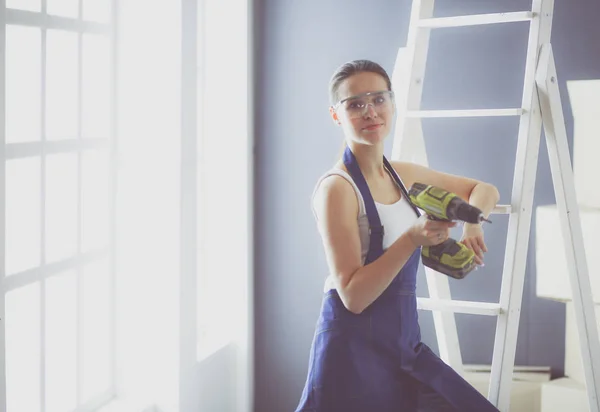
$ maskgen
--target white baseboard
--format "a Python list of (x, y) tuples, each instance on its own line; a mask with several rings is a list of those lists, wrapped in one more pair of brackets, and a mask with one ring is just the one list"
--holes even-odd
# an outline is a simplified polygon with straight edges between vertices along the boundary
[[(550, 380), (550, 367), (541, 367), (519, 366), (515, 366), (511, 388), (510, 407), (510, 412), (542, 412), (541, 401), (541, 396), (542, 386)], [(465, 373), (464, 378), (476, 389), (483, 395), (487, 396), (489, 388), (491, 365), (464, 365)]]
[(157, 412), (156, 405), (150, 405), (146, 402), (135, 400), (120, 399), (116, 399), (101, 407), (94, 412)]

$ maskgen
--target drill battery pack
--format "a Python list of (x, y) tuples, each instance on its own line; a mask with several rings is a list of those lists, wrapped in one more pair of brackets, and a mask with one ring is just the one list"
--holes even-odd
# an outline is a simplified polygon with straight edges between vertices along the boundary
[(423, 264), (439, 272), (447, 275), (456, 279), (462, 279), (475, 268), (475, 263), (474, 259), (475, 253), (464, 245), (453, 239), (447, 239), (446, 241), (434, 246), (427, 246), (423, 247), (421, 252)]

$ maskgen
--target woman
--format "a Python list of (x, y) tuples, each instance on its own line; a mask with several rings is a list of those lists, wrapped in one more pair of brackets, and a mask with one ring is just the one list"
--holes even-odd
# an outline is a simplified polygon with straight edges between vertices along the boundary
[[(395, 111), (391, 82), (384, 69), (372, 61), (360, 60), (346, 63), (332, 77), (330, 85), (332, 119), (344, 132), (346, 144), (343, 158), (317, 182), (313, 198), (314, 213), (324, 245), (330, 273), (325, 284), (325, 294), (310, 354), (308, 377), (297, 411), (327, 412), (446, 411), (498, 411), (493, 405), (442, 361), (421, 341), (416, 304), (416, 276), (422, 246), (445, 242), (454, 223), (429, 220), (409, 203), (406, 188), (417, 182), (438, 186), (455, 193), (481, 209), (487, 218), (499, 199), (499, 194), (495, 186), (472, 179), (441, 173), (412, 163), (388, 161), (383, 155), (385, 139), (390, 133)], [(461, 241), (475, 252), (477, 265), (483, 265), (483, 253), (487, 251), (481, 225), (465, 224)]]

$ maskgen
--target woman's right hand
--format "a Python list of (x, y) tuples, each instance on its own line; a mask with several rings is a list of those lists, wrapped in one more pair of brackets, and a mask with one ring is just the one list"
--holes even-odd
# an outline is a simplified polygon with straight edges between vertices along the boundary
[(408, 231), (408, 234), (411, 240), (416, 247), (423, 246), (433, 246), (442, 243), (447, 240), (450, 234), (450, 228), (455, 227), (457, 222), (453, 222), (434, 220), (430, 219), (427, 215), (421, 215)]

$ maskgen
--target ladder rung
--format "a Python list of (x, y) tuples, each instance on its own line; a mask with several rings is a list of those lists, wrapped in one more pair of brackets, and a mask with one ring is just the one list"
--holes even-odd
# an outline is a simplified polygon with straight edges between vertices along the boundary
[(512, 210), (511, 205), (498, 205), (492, 210), (492, 214), (511, 214)]
[(482, 14), (436, 18), (421, 19), (418, 23), (419, 27), (430, 28), (437, 28), (460, 27), (478, 25), (484, 25), (500, 23), (505, 23), (529, 21), (533, 18), (534, 13), (530, 11), (522, 11), (520, 12), (497, 13), (491, 14)]
[(405, 116), (415, 118), (443, 118), (466, 117), (486, 117), (509, 116), (521, 116), (524, 112), (524, 110), (520, 108), (513, 108), (511, 109), (484, 109), (450, 110), (429, 110), (407, 111)]
[(499, 303), (476, 302), (470, 301), (440, 299), (422, 298), (417, 298), (417, 308), (424, 310), (438, 310), (448, 312), (492, 316), (498, 316), (502, 311)]

